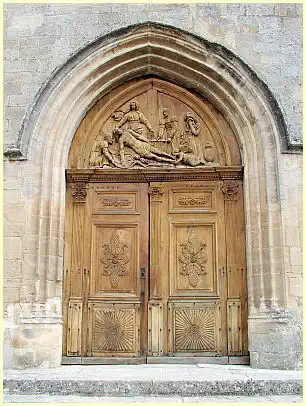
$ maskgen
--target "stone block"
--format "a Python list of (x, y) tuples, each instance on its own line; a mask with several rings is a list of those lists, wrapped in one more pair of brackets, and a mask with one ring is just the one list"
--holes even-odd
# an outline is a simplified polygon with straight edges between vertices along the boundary
[(295, 4), (296, 11), (298, 16), (303, 16), (303, 4), (299, 3), (300, 4)]
[(227, 4), (227, 10), (226, 8), (227, 14), (232, 14), (236, 16), (239, 15), (246, 15), (246, 5), (241, 3), (238, 4), (231, 3)]
[(3, 274), (4, 278), (9, 279), (9, 278), (16, 279), (21, 278), (22, 274), (22, 264), (23, 264), (22, 260), (4, 260), (3, 267)]
[(4, 241), (3, 254), (4, 259), (8, 259), (8, 260), (12, 259), (16, 260), (21, 258), (21, 238), (19, 237), (6, 237), (2, 240)]
[(43, 23), (43, 15), (44, 14), (40, 13), (39, 14), (19, 15), (13, 15), (9, 28), (9, 29), (20, 30), (28, 30), (33, 28), (40, 27)]
[(4, 287), (3, 289), (4, 301), (6, 304), (9, 303), (14, 303), (18, 302), (20, 298), (20, 294), (19, 289), (18, 287)]
[(267, 312), (266, 317), (258, 318), (249, 318), (249, 331), (248, 329), (250, 358), (251, 367), (255, 368), (272, 369), (297, 369), (300, 367), (302, 352), (302, 321), (298, 313), (292, 309), (279, 309), (277, 312)]
[(5, 94), (10, 95), (14, 95), (14, 94), (18, 95), (21, 94), (21, 88), (22, 88), (21, 84), (12, 83), (6, 82), (4, 85), (4, 90)]
[(296, 298), (301, 297), (302, 299), (303, 293), (303, 282), (302, 275), (298, 275), (300, 276), (288, 276), (289, 286), (289, 294), (290, 296), (294, 296)]
[(275, 15), (284, 16), (282, 17), (286, 16), (293, 17), (298, 16), (298, 11), (295, 4), (289, 4), (287, 3), (283, 4), (279, 3), (280, 4), (275, 4), (274, 9), (274, 13)]
[(23, 205), (15, 205), (11, 204), (9, 208), (6, 209), (4, 213), (4, 217), (8, 222), (17, 223), (24, 223), (26, 217)]
[(290, 259), (291, 265), (295, 266), (299, 266), (302, 265), (303, 258), (301, 248), (291, 247), (290, 248)]
[(19, 39), (18, 41), (19, 49), (26, 48), (30, 47), (31, 48), (33, 47), (37, 47), (38, 43), (39, 37), (36, 37), (32, 36), (30, 37), (24, 37)]
[(12, 277), (6, 278), (4, 276), (3, 282), (3, 286), (6, 288), (19, 288), (20, 286), (20, 279), (18, 278), (10, 278)]
[(285, 234), (286, 232), (286, 236), (285, 243), (288, 247), (301, 247), (301, 243), (299, 231), (296, 227), (286, 227)]
[(12, 107), (10, 106), (5, 109), (5, 117), (8, 119), (16, 118), (23, 119), (25, 115), (27, 110), (26, 107)]
[(249, 3), (247, 4), (246, 5), (246, 15), (251, 15), (249, 16), (255, 15), (262, 16), (273, 15), (274, 13), (274, 4), (255, 4)]

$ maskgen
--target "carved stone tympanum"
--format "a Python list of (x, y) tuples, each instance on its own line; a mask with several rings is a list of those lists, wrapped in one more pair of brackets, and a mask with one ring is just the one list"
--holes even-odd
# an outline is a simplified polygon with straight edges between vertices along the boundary
[[(120, 106), (114, 111), (110, 111), (106, 122), (98, 129), (88, 162), (89, 167), (110, 168), (121, 168), (168, 167), (193, 167), (211, 165), (220, 165), (216, 152), (214, 140), (203, 120), (191, 107), (182, 101), (163, 93), (149, 90), (137, 99), (132, 99)], [(146, 100), (150, 98), (150, 104)]]

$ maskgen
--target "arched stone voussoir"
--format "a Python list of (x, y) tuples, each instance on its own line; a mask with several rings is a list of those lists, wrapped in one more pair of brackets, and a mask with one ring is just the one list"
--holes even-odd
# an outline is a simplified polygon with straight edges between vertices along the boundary
[[(178, 71), (191, 67), (194, 71), (194, 80), (185, 74), (185, 86), (199, 92), (198, 74), (204, 75), (222, 89), (227, 89), (236, 101), (246, 103), (252, 113), (262, 113), (266, 110), (270, 111), (272, 119), (276, 126), (277, 137), (282, 153), (295, 148), (290, 145), (286, 127), (281, 110), (276, 100), (264, 82), (239, 58), (230, 51), (219, 44), (212, 43), (185, 31), (161, 24), (148, 22), (139, 25), (127, 27), (102, 37), (80, 50), (54, 72), (51, 78), (40, 91), (35, 100), (31, 111), (27, 114), (20, 133), (18, 145), (5, 152), (5, 154), (13, 159), (23, 158), (27, 157), (31, 135), (39, 125), (39, 117), (48, 105), (55, 91), (58, 95), (65, 87), (64, 95), (71, 89), (78, 89), (81, 82), (87, 81), (92, 82), (98, 76), (104, 75), (104, 84), (109, 83), (102, 89), (107, 92), (119, 84), (122, 73), (113, 71), (128, 68), (120, 65), (127, 61), (131, 64), (135, 63), (142, 66), (142, 75), (153, 73), (152, 67), (160, 65), (153, 62), (155, 58), (166, 57), (173, 65), (177, 64)], [(108, 81), (108, 74), (117, 80)], [(173, 73), (177, 70), (172, 68)], [(91, 107), (87, 105), (87, 110)]]

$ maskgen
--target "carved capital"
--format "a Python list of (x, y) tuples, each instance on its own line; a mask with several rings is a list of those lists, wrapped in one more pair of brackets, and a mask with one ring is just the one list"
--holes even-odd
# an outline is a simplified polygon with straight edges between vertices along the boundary
[(224, 199), (228, 201), (237, 201), (238, 197), (239, 188), (239, 184), (233, 181), (229, 183), (224, 183), (222, 187), (222, 191), (224, 196)]
[(82, 183), (78, 183), (80, 184), (76, 184), (72, 185), (71, 193), (74, 201), (77, 202), (85, 202), (86, 200), (87, 193), (86, 188), (86, 184)]
[(162, 196), (164, 192), (164, 188), (160, 187), (149, 187), (148, 192), (150, 196), (150, 199), (154, 201), (160, 201), (162, 200)]

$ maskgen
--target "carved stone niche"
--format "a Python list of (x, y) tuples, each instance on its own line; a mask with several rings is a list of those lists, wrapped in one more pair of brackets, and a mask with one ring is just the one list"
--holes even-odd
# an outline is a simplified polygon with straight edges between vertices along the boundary
[(172, 168), (222, 166), (241, 166), (239, 149), (234, 134), (226, 121), (218, 111), (206, 100), (173, 84), (153, 78), (132, 81), (116, 89), (96, 103), (86, 115), (76, 133), (71, 149), (69, 159), (69, 167), (75, 169), (102, 168), (115, 169)]

